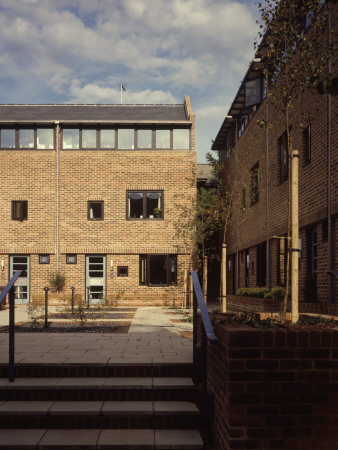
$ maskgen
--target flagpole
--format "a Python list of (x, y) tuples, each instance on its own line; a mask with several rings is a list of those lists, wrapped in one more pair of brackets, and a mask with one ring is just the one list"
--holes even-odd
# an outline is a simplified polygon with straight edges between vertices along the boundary
[(122, 85), (121, 83), (120, 88), (121, 102), (121, 106), (122, 104)]

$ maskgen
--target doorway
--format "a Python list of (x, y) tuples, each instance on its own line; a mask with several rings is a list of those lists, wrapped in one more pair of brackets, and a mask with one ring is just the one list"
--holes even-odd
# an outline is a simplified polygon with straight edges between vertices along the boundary
[(16, 304), (28, 304), (30, 297), (30, 257), (25, 255), (14, 255), (10, 257), (10, 279), (16, 271), (21, 270), (22, 272), (20, 276), (17, 280), (14, 286), (14, 298)]
[(102, 302), (102, 301), (106, 296), (106, 257), (104, 256), (92, 255), (94, 256), (86, 256), (86, 302), (88, 302), (88, 294), (89, 296), (89, 303), (97, 304)]

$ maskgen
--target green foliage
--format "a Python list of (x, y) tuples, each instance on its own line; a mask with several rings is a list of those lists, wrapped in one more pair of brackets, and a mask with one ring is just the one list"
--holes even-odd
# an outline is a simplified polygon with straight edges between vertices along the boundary
[(333, 318), (327, 318), (319, 316), (301, 315), (300, 316), (298, 322), (297, 322), (292, 325), (301, 326), (308, 326), (322, 324), (338, 325), (338, 321)]
[(66, 279), (65, 275), (59, 272), (50, 272), (48, 275), (48, 280), (52, 291), (57, 293), (63, 290), (64, 287), (66, 283)]
[(269, 292), (267, 288), (263, 287), (264, 288), (256, 287), (247, 287), (245, 288), (241, 288), (237, 290), (237, 294), (236, 295), (248, 297), (263, 298), (265, 297), (263, 296)]
[(283, 287), (278, 287), (278, 286), (274, 288), (269, 292), (264, 295), (264, 298), (270, 298), (274, 300), (281, 300), (284, 298), (285, 294), (285, 288)]

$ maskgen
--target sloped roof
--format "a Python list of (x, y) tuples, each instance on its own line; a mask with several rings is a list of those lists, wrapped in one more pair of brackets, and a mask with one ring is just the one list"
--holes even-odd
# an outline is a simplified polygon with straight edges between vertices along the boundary
[(46, 121), (75, 122), (124, 122), (134, 121), (155, 122), (162, 121), (175, 123), (180, 122), (187, 122), (188, 120), (184, 104), (168, 105), (107, 105), (71, 104), (19, 105), (10, 104), (6, 105), (2, 104), (0, 107), (0, 122), (41, 122)]

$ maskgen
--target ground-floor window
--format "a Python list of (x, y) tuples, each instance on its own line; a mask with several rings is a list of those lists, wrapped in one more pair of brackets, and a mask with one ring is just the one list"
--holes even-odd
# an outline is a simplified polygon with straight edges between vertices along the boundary
[(140, 255), (139, 268), (140, 266), (140, 276), (139, 281), (140, 285), (155, 286), (168, 286), (177, 284), (177, 255), (171, 255), (155, 254), (153, 255)]

